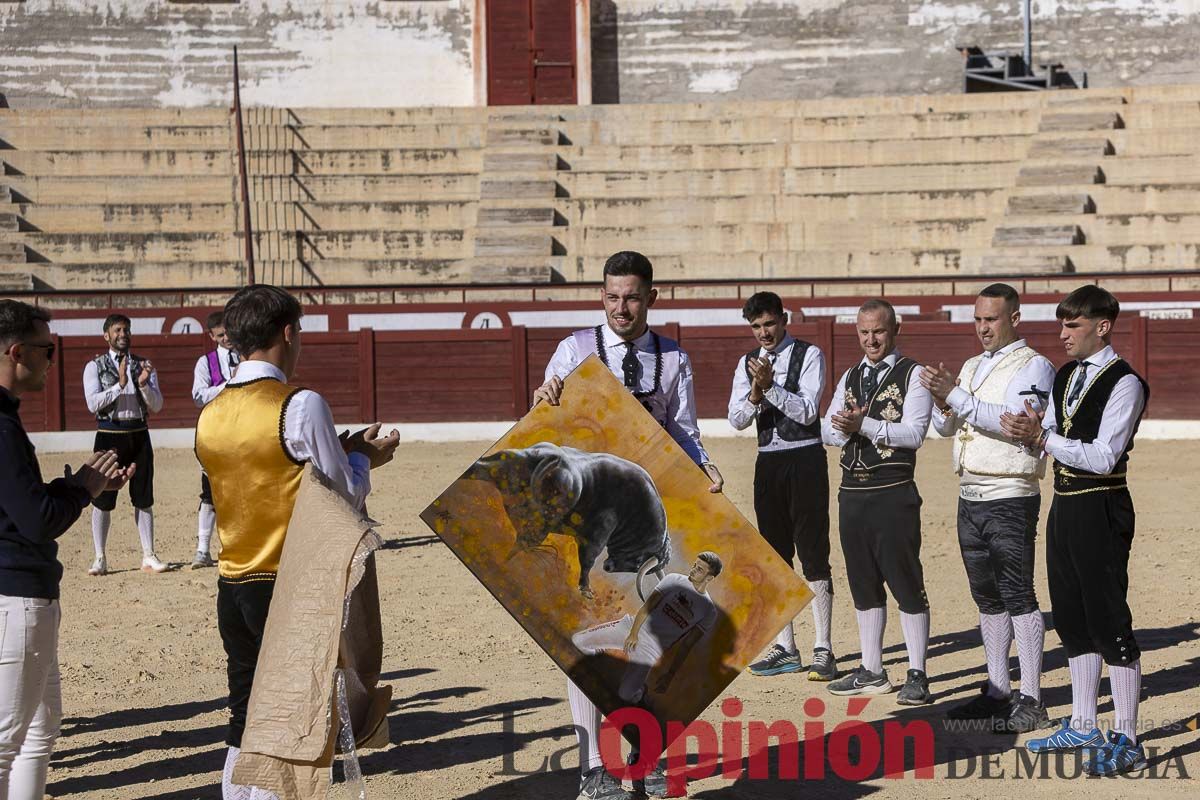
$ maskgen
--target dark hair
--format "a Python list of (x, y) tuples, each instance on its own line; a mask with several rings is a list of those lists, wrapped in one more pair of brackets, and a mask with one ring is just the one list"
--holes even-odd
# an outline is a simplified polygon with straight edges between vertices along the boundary
[(1020, 309), (1020, 298), (1018, 293), (1012, 286), (1002, 283), (994, 283), (987, 286), (979, 292), (979, 297), (999, 298), (1003, 299), (1010, 310), (1013, 311)]
[(859, 307), (859, 313), (868, 313), (881, 310), (886, 312), (890, 326), (894, 328), (898, 325), (898, 321), (895, 310), (891, 303), (881, 298), (873, 298), (866, 301)]
[(5, 350), (11, 345), (26, 339), (35, 333), (37, 321), (49, 322), (51, 315), (47, 310), (14, 300), (0, 300), (0, 349)]
[(603, 276), (624, 276), (633, 275), (639, 277), (649, 288), (653, 283), (653, 266), (647, 257), (640, 253), (633, 251), (622, 251), (616, 253), (608, 258), (603, 269)]
[(763, 291), (754, 294), (748, 298), (743, 307), (742, 315), (747, 322), (751, 322), (764, 314), (772, 314), (778, 317), (783, 317), (784, 310), (781, 298), (775, 292)]
[(111, 327), (119, 323), (124, 323), (129, 330), (132, 324), (130, 318), (122, 314), (114, 313), (107, 316), (103, 324), (103, 332), (107, 333)]
[(224, 310), (218, 310), (210, 313), (206, 319), (206, 330), (211, 331), (218, 327), (222, 327), (224, 323)]
[(227, 334), (236, 351), (243, 356), (270, 347), (286, 326), (298, 324), (302, 313), (300, 303), (288, 292), (276, 286), (262, 284), (243, 287), (229, 300), (224, 309), (224, 322)]
[(1109, 291), (1091, 284), (1080, 287), (1068, 294), (1057, 306), (1056, 317), (1060, 320), (1069, 320), (1082, 317), (1088, 319), (1106, 319), (1114, 323), (1120, 312), (1119, 302)]
[(707, 564), (710, 570), (710, 574), (714, 577), (718, 576), (721, 572), (723, 568), (722, 562), (719, 556), (715, 553), (711, 551), (704, 551), (698, 554), (697, 558)]

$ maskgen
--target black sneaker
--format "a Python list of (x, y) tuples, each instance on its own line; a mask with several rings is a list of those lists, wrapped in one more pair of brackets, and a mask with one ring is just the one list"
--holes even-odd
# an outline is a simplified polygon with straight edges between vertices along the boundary
[(576, 800), (632, 800), (636, 796), (623, 788), (622, 783), (610, 774), (601, 766), (584, 773), (581, 778), (579, 793)]
[[(979, 695), (955, 706), (946, 713), (946, 718), (952, 720), (990, 720), (995, 719), (1006, 720), (1012, 709), (1012, 697), (995, 698), (988, 694), (988, 685), (984, 684)], [(998, 730), (1003, 730), (1002, 725)]]
[(842, 696), (849, 695), (876, 695), (891, 692), (894, 687), (888, 679), (885, 669), (876, 674), (869, 671), (861, 665), (842, 678), (831, 682), (826, 687), (831, 694)]
[(1010, 712), (1004, 722), (1004, 731), (1011, 733), (1023, 733), (1053, 727), (1045, 708), (1042, 702), (1018, 692), (1012, 699)]
[(926, 673), (920, 670), (910, 669), (907, 673), (907, 678), (897, 697), (897, 703), (912, 706), (929, 704), (931, 700), (931, 694), (929, 690), (929, 682)]
[[(632, 788), (636, 797), (642, 795), (652, 798), (668, 798), (672, 796), (668, 792), (668, 785), (664, 767), (660, 763), (642, 779), (632, 781)], [(676, 796), (685, 797), (686, 793)]]
[(812, 661), (809, 668), (808, 680), (826, 682), (835, 680), (838, 674), (835, 657), (829, 649), (819, 647), (814, 649)]

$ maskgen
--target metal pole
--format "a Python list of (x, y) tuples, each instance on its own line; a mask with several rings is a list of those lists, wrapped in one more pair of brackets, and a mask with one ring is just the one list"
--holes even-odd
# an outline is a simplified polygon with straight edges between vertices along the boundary
[(243, 224), (245, 255), (247, 270), (247, 284), (252, 285), (256, 283), (250, 201), (243, 130), (243, 122), (240, 98), (240, 83), (237, 45), (233, 47), (234, 61), (234, 112), (236, 128), (236, 140), (239, 174), (241, 186), (241, 201), (243, 212)]
[(1033, 66), (1032, 45), (1031, 0), (1024, 0), (1023, 5), (1024, 50), (1024, 59), (1026, 67), (1026, 74), (1030, 76), (1034, 74)]

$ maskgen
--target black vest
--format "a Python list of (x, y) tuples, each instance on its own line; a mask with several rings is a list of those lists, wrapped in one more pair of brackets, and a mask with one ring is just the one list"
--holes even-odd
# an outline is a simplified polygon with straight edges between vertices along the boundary
[[(1141, 384), (1147, 401), (1149, 397), (1149, 386), (1124, 359), (1118, 357), (1100, 369), (1087, 377), (1084, 392), (1073, 414), (1068, 416), (1066, 402), (1079, 362), (1070, 362), (1058, 370), (1053, 387), (1053, 399), (1056, 414), (1057, 432), (1069, 439), (1090, 443), (1098, 436), (1104, 410), (1115, 386), (1125, 375), (1135, 375)], [(1078, 469), (1056, 462), (1054, 466), (1054, 486), (1056, 494), (1074, 495), (1125, 488), (1128, 459), (1140, 421), (1140, 414), (1125, 450), (1118, 458), (1110, 474), (1103, 475)]]
[[(758, 444), (761, 448), (769, 444), (774, 431), (783, 441), (794, 442), (809, 439), (821, 440), (820, 419), (805, 425), (800, 424), (769, 403), (765, 398), (756, 417)], [(795, 393), (799, 387), (800, 376), (807, 351), (811, 344), (794, 338), (788, 368), (783, 388), (790, 393)], [(757, 348), (746, 355), (744, 364), (747, 376), (753, 381), (749, 368), (749, 359), (758, 357), (759, 349)]]
[[(842, 488), (854, 490), (883, 488), (913, 481), (916, 459), (916, 450), (878, 446), (857, 432), (849, 440), (842, 452), (840, 463), (842, 470)], [(910, 375), (918, 365), (910, 358), (900, 357), (879, 384), (872, 396), (866, 397), (861, 387), (866, 364), (861, 362), (847, 374), (843, 402), (867, 406), (867, 417), (896, 423), (901, 417)]]

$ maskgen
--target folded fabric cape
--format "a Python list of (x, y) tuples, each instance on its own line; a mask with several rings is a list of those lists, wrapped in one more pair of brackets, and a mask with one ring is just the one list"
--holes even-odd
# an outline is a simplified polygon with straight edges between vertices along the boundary
[(392, 688), (378, 686), (382, 663), (382, 630), (373, 551), (382, 545), (372, 521), (310, 464), (306, 468), (286, 537), (251, 694), (241, 752), (234, 769), (233, 782), (273, 791), (282, 800), (307, 800), (326, 797), (339, 727), (334, 670), (341, 669), (344, 675), (353, 738), (361, 748), (388, 744), (387, 715)]

